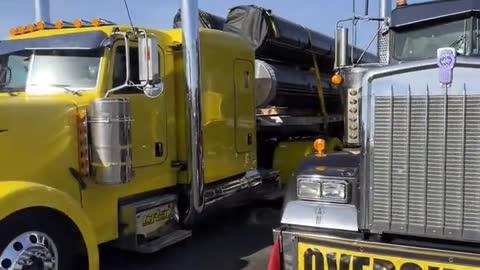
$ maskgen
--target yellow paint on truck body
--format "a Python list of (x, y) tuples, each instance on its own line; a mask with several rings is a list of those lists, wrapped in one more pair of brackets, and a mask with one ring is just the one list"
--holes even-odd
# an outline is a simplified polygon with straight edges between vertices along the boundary
[[(274, 153), (273, 162), (273, 169), (280, 171), (280, 180), (282, 185), (287, 185), (290, 178), (300, 162), (302, 160), (309, 155), (315, 152), (313, 148), (314, 140), (300, 140), (296, 141), (283, 141), (279, 143), (275, 149)], [(325, 152), (330, 152), (342, 149), (343, 145), (341, 141), (337, 138), (326, 138)]]
[(89, 269), (98, 269), (99, 265), (98, 251), (97, 247), (98, 243), (92, 222), (88, 217), (76, 198), (71, 197), (64, 191), (41, 184), (30, 182), (26, 179), (23, 181), (0, 181), (0, 220), (4, 219), (18, 211), (37, 207), (52, 209), (61, 212), (67, 217), (77, 226), (78, 230), (83, 236), (83, 240), (87, 249), (89, 261)]
[[(244, 40), (237, 36), (219, 31), (205, 29), (201, 31), (200, 36), (201, 40), (200, 57), (202, 100), (202, 122), (204, 146), (205, 170), (205, 183), (209, 184), (224, 178), (237, 175), (249, 170), (256, 168), (256, 159), (254, 87), (254, 53), (252, 49)], [(178, 134), (185, 134), (178, 143), (178, 149), (186, 149), (188, 134), (186, 127), (187, 118), (185, 105), (185, 88), (183, 66), (183, 56), (182, 52), (175, 52), (174, 56), (176, 71), (176, 82), (178, 86), (176, 92), (176, 110)], [(172, 30), (167, 33), (173, 38), (172, 42), (177, 44), (181, 43), (181, 30)], [(186, 160), (188, 151), (182, 150), (179, 154), (179, 160)], [(250, 82), (247, 87), (243, 84), (246, 73)], [(243, 141), (247, 142), (243, 149), (238, 149), (237, 145)], [(252, 136), (250, 146), (248, 142), (248, 132)], [(240, 97), (242, 101), (236, 101), (236, 95)]]
[[(102, 97), (108, 89), (112, 88), (115, 63), (114, 58), (116, 48), (122, 45), (123, 39), (118, 37), (111, 48), (105, 48), (102, 57), (97, 88), (79, 96), (68, 93), (35, 96), (24, 92), (12, 94), (0, 93), (0, 128), (8, 131), (0, 133), (0, 217), (5, 217), (27, 207), (46, 206), (64, 213), (79, 227), (87, 244), (93, 270), (98, 263), (96, 245), (118, 238), (118, 204), (121, 199), (152, 191), (156, 191), (188, 183), (187, 173), (179, 173), (177, 168), (171, 166), (172, 161), (188, 159), (188, 118), (185, 107), (186, 94), (184, 78), (183, 57), (181, 49), (181, 30), (160, 31), (147, 29), (148, 33), (157, 37), (160, 51), (160, 73), (165, 90), (159, 98), (149, 99), (140, 92), (111, 94), (111, 98), (124, 97), (131, 100), (133, 160), (135, 175), (130, 183), (110, 186), (97, 184), (90, 178), (85, 179), (87, 187), (81, 191), (79, 184), (69, 172), (69, 168), (78, 169), (77, 111), (87, 108), (93, 99)], [(255, 135), (253, 49), (239, 37), (224, 32), (202, 29), (200, 34), (201, 44), (201, 75), (203, 114), (204, 147), (206, 184), (211, 184), (256, 168), (256, 146)], [(105, 26), (107, 27), (52, 30), (45, 30), (13, 37), (12, 39), (25, 39), (91, 31), (101, 31), (110, 36), (115, 28), (126, 31), (127, 26)], [(27, 191), (29, 199), (22, 203), (14, 203), (12, 198)], [(160, 157), (155, 156), (155, 143), (161, 143), (163, 152)]]

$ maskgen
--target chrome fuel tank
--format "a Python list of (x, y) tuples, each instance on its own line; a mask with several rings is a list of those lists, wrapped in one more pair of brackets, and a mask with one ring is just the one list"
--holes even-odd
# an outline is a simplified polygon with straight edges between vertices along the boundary
[(94, 179), (98, 184), (112, 185), (126, 183), (130, 181), (132, 177), (132, 158), (131, 135), (131, 121), (129, 103), (128, 99), (96, 99), (91, 104), (88, 111), (88, 122), (90, 134), (91, 171)]

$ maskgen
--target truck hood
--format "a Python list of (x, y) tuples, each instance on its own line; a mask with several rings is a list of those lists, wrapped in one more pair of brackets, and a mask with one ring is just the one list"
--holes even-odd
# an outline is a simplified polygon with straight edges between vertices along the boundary
[(77, 128), (76, 115), (78, 108), (71, 100), (45, 97), (33, 98), (21, 97), (0, 98), (0, 180), (25, 180), (44, 183), (49, 183), (63, 176), (71, 178), (68, 171), (69, 167), (77, 168)]

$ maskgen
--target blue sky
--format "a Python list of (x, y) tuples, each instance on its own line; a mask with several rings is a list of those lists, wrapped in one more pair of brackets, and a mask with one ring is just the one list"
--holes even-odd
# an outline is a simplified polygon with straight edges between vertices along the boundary
[[(237, 5), (248, 4), (253, 4), (269, 8), (276, 14), (333, 37), (336, 21), (351, 16), (352, 12), (352, 0), (223, 0), (199, 0), (200, 8), (218, 15), (225, 15), (229, 8)], [(54, 21), (59, 19), (71, 21), (77, 18), (88, 19), (100, 17), (122, 24), (128, 23), (128, 18), (122, 0), (50, 0), (51, 10), (51, 19)], [(138, 25), (163, 29), (171, 27), (173, 17), (180, 5), (180, 0), (127, 0), (134, 23)], [(0, 27), (0, 38), (6, 38), (10, 28), (34, 22), (34, 0), (0, 0), (0, 8), (3, 12)], [(375, 28), (371, 25), (362, 27), (358, 37), (359, 45), (366, 45), (373, 34)], [(376, 15), (378, 10), (378, 0), (370, 0), (370, 15)], [(359, 9), (363, 9), (364, 0), (355, 0)], [(420, 0), (409, 0), (409, 4), (422, 1)]]

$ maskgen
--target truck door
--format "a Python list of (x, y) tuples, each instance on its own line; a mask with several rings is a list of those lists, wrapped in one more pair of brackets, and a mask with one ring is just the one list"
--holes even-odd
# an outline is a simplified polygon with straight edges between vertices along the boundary
[(251, 152), (255, 144), (255, 119), (254, 78), (254, 73), (253, 62), (246, 60), (237, 60), (235, 62), (234, 73), (235, 71), (235, 92), (234, 96), (235, 118), (235, 132), (236, 150), (238, 153)]
[[(142, 91), (135, 87), (128, 87), (111, 94), (112, 98), (116, 97), (129, 98), (131, 113), (133, 119), (132, 126), (132, 154), (134, 167), (141, 167), (150, 166), (163, 163), (167, 157), (167, 122), (166, 101), (165, 92), (157, 98), (152, 98), (146, 97)], [(125, 46), (121, 43), (114, 46), (113, 75), (112, 87), (124, 84), (126, 75), (125, 62)], [(133, 83), (139, 83), (138, 64), (138, 49), (134, 43), (130, 47), (130, 78)]]

